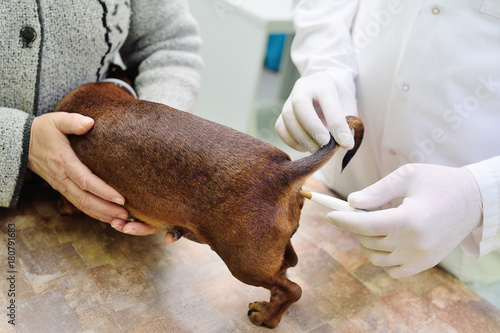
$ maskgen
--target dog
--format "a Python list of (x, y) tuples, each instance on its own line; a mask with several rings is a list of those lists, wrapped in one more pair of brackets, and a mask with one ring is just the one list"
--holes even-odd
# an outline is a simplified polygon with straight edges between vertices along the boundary
[[(182, 237), (207, 245), (221, 257), (234, 277), (244, 283), (270, 289), (270, 301), (256, 302), (249, 304), (248, 316), (253, 324), (273, 328), (277, 326), (286, 310), (301, 297), (302, 289), (285, 276), (286, 269), (296, 266), (298, 259), (290, 240), (298, 228), (300, 213), (304, 200), (298, 193), (306, 179), (328, 161), (339, 147), (333, 139), (312, 155), (294, 161), (283, 151), (249, 135), (165, 105), (137, 99), (121, 86), (107, 82), (86, 83), (64, 97), (55, 110), (78, 113), (91, 117), (95, 120), (93, 128), (83, 136), (69, 135), (70, 143), (79, 159), (97, 175), (126, 198), (125, 207), (134, 219), (173, 234), (175, 239)], [(346, 117), (350, 127), (354, 129), (355, 147), (346, 153), (343, 162), (344, 167), (355, 153), (361, 142), (364, 130), (362, 121), (355, 117)]]

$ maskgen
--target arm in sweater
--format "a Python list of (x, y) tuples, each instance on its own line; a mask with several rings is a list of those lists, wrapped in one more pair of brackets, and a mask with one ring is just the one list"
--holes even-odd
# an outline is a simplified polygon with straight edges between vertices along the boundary
[(34, 117), (25, 112), (18, 110), (0, 107), (0, 207), (15, 207), (18, 200), (26, 169), (28, 158), (29, 145), (31, 125)]
[(135, 80), (135, 88), (140, 98), (165, 104), (184, 111), (192, 110), (199, 89), (200, 75), (202, 60), (198, 53), (201, 44), (201, 40), (198, 34), (198, 25), (191, 15), (186, 1), (178, 0), (164, 0), (148, 1), (132, 1), (132, 14), (129, 35), (120, 52), (125, 65), (129, 68), (137, 68), (138, 74)]
[[(202, 61), (197, 52), (201, 44), (196, 23), (188, 11), (187, 2), (180, 0), (135, 0), (131, 2), (132, 10), (127, 40), (120, 52), (127, 66), (138, 70), (138, 75), (135, 80), (135, 87), (139, 94), (140, 98), (162, 103), (184, 110), (192, 108), (199, 88), (200, 72)], [(7, 31), (14, 31), (12, 36), (7, 34), (0, 42), (11, 43), (5, 50), (15, 50), (17, 54), (1, 53), (6, 57), (11, 57), (10, 66), (4, 67), (2, 73), (22, 80), (14, 82), (7, 75), (4, 81), (8, 79), (10, 89), (2, 89), (2, 105), (7, 107), (0, 107), (0, 207), (15, 207), (18, 199), (28, 161), (31, 125), (33, 120), (33, 99), (37, 94), (33, 89), (37, 74), (32, 65), (37, 66), (39, 54), (43, 55), (48, 68), (52, 67), (49, 49), (41, 53), (37, 51), (42, 39), (38, 38), (29, 49), (16, 48), (19, 37), (12, 28), (17, 26), (16, 15), (11, 22), (1, 22)], [(95, 73), (91, 66), (95, 62), (88, 62), (83, 72), (79, 69), (74, 69), (75, 73), (65, 73), (74, 77), (72, 85), (61, 87), (73, 89), (78, 81), (87, 82), (84, 75), (77, 76), (77, 73)], [(40, 30), (36, 15), (32, 19), (35, 29)], [(59, 86), (47, 90), (53, 95), (57, 89), (61, 96)], [(70, 60), (68, 68), (61, 67), (68, 71), (76, 67)], [(47, 113), (48, 109), (37, 110), (38, 114)], [(58, 35), (57, 39), (51, 37), (51, 41), (62, 42)], [(48, 97), (42, 92), (38, 92), (42, 99)], [(42, 74), (51, 76), (52, 71), (48, 70)], [(31, 58), (21, 57), (20, 54), (29, 54)], [(97, 23), (93, 33), (99, 32)], [(23, 69), (28, 74), (21, 74), (19, 69)], [(54, 23), (44, 19), (45, 24)], [(49, 101), (51, 105), (55, 102)]]

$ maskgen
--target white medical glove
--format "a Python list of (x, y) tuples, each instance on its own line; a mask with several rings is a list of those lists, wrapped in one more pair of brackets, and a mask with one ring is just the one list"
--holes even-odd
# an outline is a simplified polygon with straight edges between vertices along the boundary
[(299, 79), (295, 83), (290, 95), (283, 106), (282, 113), (276, 122), (275, 129), (282, 140), (289, 146), (299, 151), (308, 151), (313, 152), (329, 142), (330, 132), (338, 144), (350, 150), (354, 145), (354, 139), (344, 116), (350, 115), (357, 116), (356, 100), (353, 91), (340, 79), (336, 80), (331, 73), (319, 72)]
[(479, 188), (472, 174), (465, 168), (457, 168), (420, 164), (408, 164), (398, 169), (373, 185), (352, 194), (348, 197), (349, 204), (357, 208), (370, 210), (381, 206), (399, 198), (403, 198), (402, 204), (398, 207), (365, 213), (331, 212), (327, 215), (327, 220), (338, 227), (351, 231), (359, 241), (365, 254), (373, 264), (384, 268), (392, 278), (408, 277), (435, 266), (463, 241), (465, 237), (482, 224), (482, 200)]

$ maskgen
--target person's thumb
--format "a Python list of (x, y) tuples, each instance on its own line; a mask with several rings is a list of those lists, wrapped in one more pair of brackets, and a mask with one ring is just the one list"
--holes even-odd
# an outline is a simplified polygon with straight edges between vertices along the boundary
[(94, 124), (94, 120), (92, 118), (75, 113), (55, 112), (53, 115), (53, 122), (56, 127), (64, 134), (71, 134), (80, 135), (84, 134), (90, 130)]
[(363, 190), (351, 193), (348, 197), (348, 201), (351, 206), (361, 209), (371, 210), (382, 206), (390, 202), (395, 199), (405, 196), (407, 189), (407, 183), (404, 178), (398, 172), (399, 169), (392, 173), (372, 185), (367, 187)]

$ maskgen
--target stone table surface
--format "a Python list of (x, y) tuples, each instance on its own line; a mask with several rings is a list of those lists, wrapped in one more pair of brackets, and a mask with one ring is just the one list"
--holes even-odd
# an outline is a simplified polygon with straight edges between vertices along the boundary
[[(93, 220), (85, 215), (61, 216), (56, 209), (56, 195), (52, 190), (35, 185), (26, 187), (23, 197), (16, 210), (0, 208), (0, 249), (2, 266), (0, 282), (0, 303), (3, 309), (0, 321), (0, 332), (242, 332), (270, 332), (268, 328), (256, 328), (246, 317), (249, 302), (270, 298), (267, 290), (246, 285), (235, 279), (217, 255), (206, 246), (183, 239), (170, 246), (163, 245), (163, 233), (144, 237), (130, 236), (115, 231), (109, 225)], [(371, 265), (362, 252), (355, 238), (348, 233), (327, 224), (324, 219), (328, 209), (307, 201), (302, 212), (300, 227), (292, 240), (299, 258), (299, 264), (288, 271), (289, 278), (302, 286), (303, 296), (287, 312), (274, 332), (500, 332), (500, 311), (444, 271), (434, 268), (409, 278), (393, 280), (381, 269)], [(311, 177), (303, 188), (329, 194), (326, 187)], [(15, 327), (8, 323), (9, 305), (14, 300)], [(9, 234), (9, 226), (15, 226), (15, 234)]]

